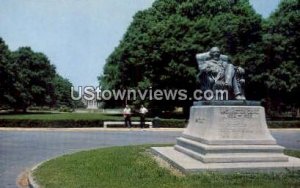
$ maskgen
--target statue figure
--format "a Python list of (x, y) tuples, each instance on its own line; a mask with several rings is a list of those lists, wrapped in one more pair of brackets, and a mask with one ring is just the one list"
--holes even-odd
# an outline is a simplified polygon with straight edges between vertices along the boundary
[(213, 47), (210, 51), (205, 53), (197, 54), (196, 57), (198, 63), (199, 71), (198, 77), (200, 82), (201, 89), (204, 91), (209, 89), (213, 91), (218, 90), (227, 90), (229, 94), (230, 99), (241, 100), (245, 100), (244, 89), (244, 85), (245, 81), (243, 77), (245, 72), (243, 68), (232, 65), (228, 56), (224, 55), (221, 55), (220, 51), (218, 47)]

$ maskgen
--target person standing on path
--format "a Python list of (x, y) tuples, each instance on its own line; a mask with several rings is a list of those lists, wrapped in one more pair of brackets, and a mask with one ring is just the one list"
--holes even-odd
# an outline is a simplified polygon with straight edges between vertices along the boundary
[(129, 106), (127, 104), (123, 111), (123, 114), (125, 123), (125, 127), (131, 128), (131, 110)]
[(145, 118), (146, 114), (148, 111), (142, 104), (139, 112), (140, 114), (140, 124), (141, 128), (144, 128), (145, 122)]

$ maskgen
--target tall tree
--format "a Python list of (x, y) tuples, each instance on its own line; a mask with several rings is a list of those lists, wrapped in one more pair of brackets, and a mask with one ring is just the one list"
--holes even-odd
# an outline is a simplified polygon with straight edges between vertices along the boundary
[[(73, 87), (73, 85), (68, 79), (64, 78), (58, 74), (56, 74), (54, 80), (53, 78), (53, 82), (55, 90), (55, 94), (53, 100), (53, 104), (57, 107), (67, 107), (71, 108), (80, 107), (84, 107), (84, 103), (83, 105), (82, 101), (73, 101), (71, 97), (71, 87)], [(76, 95), (79, 93), (75, 92), (75, 96)]]
[[(234, 64), (239, 65), (245, 65), (249, 55), (249, 47), (254, 45), (261, 40), (261, 25), (262, 19), (249, 4), (248, 0), (240, 0), (235, 2), (224, 0), (158, 0), (153, 3), (151, 8), (137, 13), (119, 45), (107, 60), (103, 75), (100, 78), (101, 85), (112, 89), (123, 88), (136, 88), (143, 89), (151, 87), (154, 89), (158, 88), (169, 89), (185, 89), (192, 92), (196, 87), (197, 64), (195, 58), (196, 53), (208, 51), (213, 46), (220, 46), (223, 52), (232, 56)], [(155, 101), (149, 103), (154, 106), (158, 106), (162, 109), (169, 109), (175, 106), (188, 106), (191, 101), (166, 101), (163, 103)]]
[(274, 12), (271, 15), (264, 23), (264, 30), (263, 39), (260, 47), (256, 49), (258, 56), (256, 64), (253, 68), (253, 73), (251, 78), (252, 88), (260, 87), (260, 89), (262, 96), (270, 99), (274, 106), (278, 107), (280, 103), (287, 104), (293, 106), (299, 107), (300, 103), (297, 99), (300, 94), (300, 49), (299, 45), (300, 41), (300, 0), (283, 0), (279, 5), (278, 9)]
[(21, 109), (25, 111), (28, 106), (33, 105), (41, 106), (50, 104), (54, 93), (54, 87), (52, 81), (55, 75), (55, 67), (50, 63), (48, 59), (44, 54), (40, 53), (33, 52), (30, 47), (20, 47), (17, 51), (13, 52), (12, 57), (12, 62), (13, 76), (8, 89), (9, 91), (9, 102), (10, 106), (16, 110)]
[(3, 106), (7, 106), (9, 105), (8, 100), (8, 92), (7, 88), (10, 84), (9, 80), (10, 80), (12, 74), (12, 70), (10, 62), (10, 52), (7, 46), (2, 38), (0, 38), (0, 81), (0, 107)]
[(10, 52), (10, 51), (2, 38), (0, 38), (0, 107), (13, 108), (17, 111), (21, 109), (25, 111), (28, 106), (32, 105), (41, 106), (48, 105), (52, 107), (57, 106), (55, 107), (66, 106), (71, 108), (78, 107), (82, 107), (83, 105), (81, 101), (72, 102), (70, 90), (73, 85), (69, 80), (64, 78), (56, 73), (55, 68), (44, 54), (35, 52), (28, 47), (22, 47), (14, 52)]

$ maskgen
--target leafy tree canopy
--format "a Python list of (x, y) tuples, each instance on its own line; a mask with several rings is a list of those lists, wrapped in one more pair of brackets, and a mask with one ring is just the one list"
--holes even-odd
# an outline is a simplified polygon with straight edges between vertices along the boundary
[(258, 54), (256, 59), (254, 58), (256, 62), (252, 68), (250, 73), (251, 75), (251, 87), (256, 89), (260, 92), (258, 96), (262, 97), (266, 97), (272, 100), (275, 105), (282, 103), (289, 104), (293, 106), (299, 106), (299, 100), (296, 100), (300, 94), (300, 76), (299, 72), (300, 52), (299, 46), (300, 40), (300, 0), (282, 0), (278, 8), (267, 20), (264, 21), (263, 28), (263, 39), (262, 41), (253, 52), (253, 54)]
[[(248, 0), (240, 0), (235, 3), (225, 0), (158, 0), (153, 3), (151, 8), (137, 13), (119, 45), (108, 58), (105, 66), (103, 75), (100, 78), (100, 84), (105, 88), (113, 89), (124, 88), (134, 88), (143, 89), (151, 87), (153, 88), (174, 89), (185, 89), (192, 92), (196, 87), (197, 64), (195, 58), (196, 53), (208, 51), (213, 46), (220, 46), (223, 52), (232, 56), (234, 64), (239, 65), (246, 65), (250, 55), (249, 49), (261, 40), (261, 25), (262, 19), (249, 4)], [(163, 109), (180, 105), (186, 105), (179, 101), (167, 103), (169, 102), (154, 104), (159, 106)]]
[(32, 106), (60, 106), (62, 105), (70, 107), (74, 107), (74, 104), (71, 100), (70, 93), (70, 89), (72, 85), (68, 80), (63, 78), (56, 73), (55, 67), (43, 53), (35, 52), (29, 47), (21, 47), (17, 50), (13, 52), (10, 51), (2, 38), (0, 38), (0, 80), (1, 78), (0, 87), (0, 106), (4, 106), (8, 108), (12, 108), (16, 110), (21, 110), (26, 111), (27, 107)]

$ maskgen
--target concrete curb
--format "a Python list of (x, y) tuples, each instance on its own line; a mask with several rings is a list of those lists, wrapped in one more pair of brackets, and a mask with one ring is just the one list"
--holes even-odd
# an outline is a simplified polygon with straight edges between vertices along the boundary
[(57, 158), (62, 156), (65, 155), (64, 153), (63, 155), (61, 155), (48, 159), (37, 164), (30, 169), (28, 173), (28, 183), (29, 188), (40, 188), (40, 185), (34, 180), (33, 173), (36, 169), (44, 163)]
[(33, 171), (35, 170), (41, 165), (45, 162), (50, 161), (48, 160), (44, 161), (41, 161), (43, 162), (39, 163), (32, 168), (30, 170), (28, 174), (28, 184), (30, 185), (27, 185), (31, 188), (40, 188), (40, 187), (34, 179), (33, 175)]
[(32, 176), (32, 174), (33, 173), (29, 172), (28, 177), (28, 184), (29, 188), (39, 188), (39, 186), (34, 180)]
[[(25, 128), (5, 127), (0, 127), (0, 131), (45, 131), (43, 132), (51, 131), (55, 131), (74, 132), (90, 132), (99, 131), (104, 132), (117, 131), (121, 132), (136, 131), (146, 131), (150, 132), (169, 131), (174, 131), (174, 132), (178, 131), (182, 131), (186, 128), (143, 128), (145, 129), (137, 128)], [(269, 128), (269, 130), (274, 131), (280, 131), (284, 130), (289, 131), (293, 130), (296, 131), (300, 131), (300, 128)]]
[(122, 132), (135, 131), (146, 131), (150, 132), (167, 131), (182, 131), (185, 129), (183, 128), (147, 128), (143, 129), (139, 128), (22, 128), (4, 127), (0, 127), (0, 131), (46, 131), (44, 132), (51, 131), (56, 131), (75, 132), (80, 132), (99, 131), (103, 132), (116, 131)]

